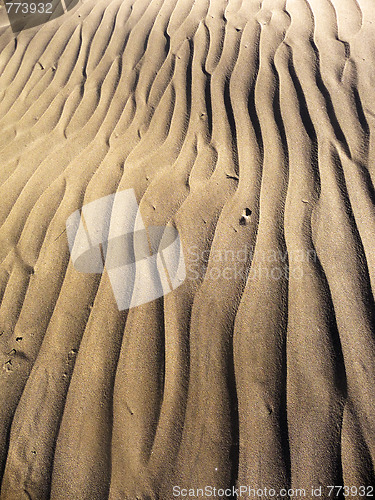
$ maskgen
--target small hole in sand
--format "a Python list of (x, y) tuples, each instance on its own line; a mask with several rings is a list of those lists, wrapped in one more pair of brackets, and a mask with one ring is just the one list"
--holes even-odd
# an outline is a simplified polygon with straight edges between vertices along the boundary
[(9, 360), (3, 365), (3, 369), (7, 372), (9, 372), (13, 371), (13, 367), (12, 362), (13, 361)]
[(246, 207), (243, 212), (239, 222), (241, 226), (242, 225), (247, 225), (249, 222), (252, 211), (248, 208)]
[(77, 349), (72, 349), (68, 354), (68, 360), (73, 360), (71, 359), (75, 358), (76, 355), (78, 351)]

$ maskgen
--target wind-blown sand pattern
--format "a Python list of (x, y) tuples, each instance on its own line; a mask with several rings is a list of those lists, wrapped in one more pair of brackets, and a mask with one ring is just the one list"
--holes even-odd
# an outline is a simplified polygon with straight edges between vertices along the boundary
[[(375, 12), (373, 0), (134, 0), (88, 0), (54, 21), (13, 35), (1, 7), (0, 52), (0, 216), (1, 224), (0, 311), (1, 377), (0, 428), (1, 500), (74, 500), (173, 499), (173, 485), (189, 488), (249, 485), (255, 488), (300, 488), (323, 487), (322, 498), (328, 498), (327, 485), (374, 485), (375, 437), (375, 196), (374, 189), (375, 167)], [(90, 201), (133, 187), (145, 224), (176, 227), (181, 237), (188, 274), (183, 284), (169, 295), (126, 311), (119, 312), (107, 274), (81, 274), (71, 263), (65, 228), (67, 217)], [(240, 263), (250, 274), (231, 272)]]

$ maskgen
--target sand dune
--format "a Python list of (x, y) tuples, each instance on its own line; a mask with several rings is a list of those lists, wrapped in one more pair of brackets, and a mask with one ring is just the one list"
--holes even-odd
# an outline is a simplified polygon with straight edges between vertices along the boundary
[[(311, 498), (311, 488), (323, 487), (321, 498), (329, 498), (327, 485), (373, 486), (375, 482), (375, 206), (375, 98), (375, 12), (372, 0), (85, 0), (61, 17), (14, 35), (0, 6), (0, 255), (0, 343), (1, 347), (0, 440), (1, 500), (73, 500), (174, 499), (173, 487), (189, 488), (246, 486), (276, 489), (276, 497), (266, 493), (262, 498), (293, 498), (279, 492), (284, 488), (306, 488), (306, 498)], [(107, 274), (81, 273), (71, 263), (65, 225), (67, 218), (85, 204), (121, 190), (133, 188), (146, 225), (174, 226), (181, 236), (187, 273), (184, 283), (168, 295), (132, 309), (119, 311)]]

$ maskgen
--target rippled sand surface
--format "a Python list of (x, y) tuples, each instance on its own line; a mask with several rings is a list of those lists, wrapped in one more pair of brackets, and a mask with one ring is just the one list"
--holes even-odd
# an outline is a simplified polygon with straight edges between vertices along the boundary
[[(375, 453), (375, 193), (375, 12), (373, 0), (87, 0), (57, 19), (14, 35), (7, 22), (3, 6), (0, 10), (0, 446), (1, 500), (172, 500), (174, 485), (188, 488), (250, 485), (255, 488), (307, 488), (331, 485), (373, 486)], [(124, 189), (133, 189), (145, 224), (176, 227), (182, 240), (187, 273), (184, 283), (166, 296), (120, 312), (107, 273), (81, 273), (71, 262), (65, 224), (68, 217), (85, 204)]]

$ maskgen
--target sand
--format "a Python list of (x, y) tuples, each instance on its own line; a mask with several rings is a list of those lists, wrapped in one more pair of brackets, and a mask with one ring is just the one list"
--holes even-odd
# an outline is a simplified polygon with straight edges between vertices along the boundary
[[(186, 487), (191, 497), (205, 498), (196, 488), (230, 488), (242, 486), (276, 491), (262, 494), (262, 498), (295, 498), (297, 489), (306, 489), (305, 498), (314, 498), (310, 488), (322, 488), (320, 498), (332, 498), (328, 485), (364, 488), (369, 499), (375, 482), (375, 189), (375, 73), (375, 8), (371, 0), (85, 0), (63, 16), (15, 35), (8, 24), (3, 5), (0, 9), (0, 337), (0, 442), (1, 500), (172, 500)], [(176, 227), (182, 240), (187, 279), (170, 294), (128, 310), (118, 310), (108, 273), (81, 273), (71, 262), (65, 224), (68, 217), (85, 204), (125, 189), (133, 189), (145, 224)], [(211, 498), (238, 498), (232, 495), (212, 490)], [(354, 488), (348, 498), (366, 497)], [(247, 491), (241, 498), (260, 498)]]

